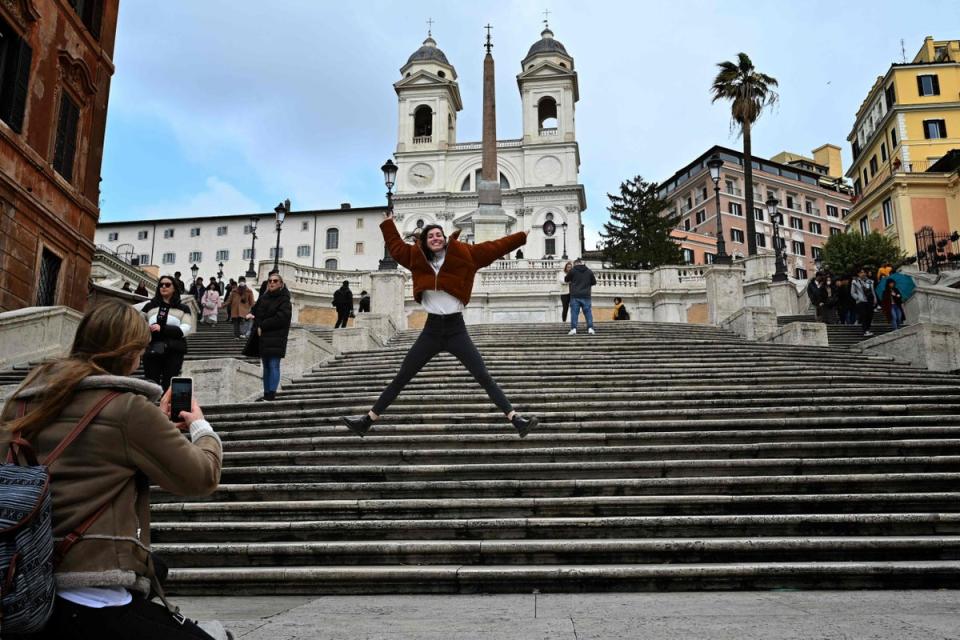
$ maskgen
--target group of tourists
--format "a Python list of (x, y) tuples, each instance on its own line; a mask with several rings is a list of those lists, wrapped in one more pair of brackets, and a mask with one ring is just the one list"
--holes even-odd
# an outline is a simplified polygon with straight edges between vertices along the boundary
[(893, 266), (887, 263), (876, 271), (878, 286), (870, 276), (871, 271), (865, 267), (858, 267), (853, 275), (843, 275), (835, 277), (830, 272), (820, 271), (809, 281), (806, 289), (808, 298), (815, 311), (817, 321), (829, 324), (861, 325), (864, 337), (874, 336), (871, 330), (875, 311), (881, 309), (895, 331), (902, 327), (906, 319), (903, 306), (904, 296), (893, 277)]
[[(349, 286), (349, 281), (344, 280), (341, 286), (334, 294), (332, 304), (335, 308), (337, 313), (337, 319), (333, 328), (346, 328), (348, 323), (348, 319), (355, 317), (353, 306), (353, 294)], [(370, 296), (364, 289), (360, 294), (357, 313), (370, 313)]]

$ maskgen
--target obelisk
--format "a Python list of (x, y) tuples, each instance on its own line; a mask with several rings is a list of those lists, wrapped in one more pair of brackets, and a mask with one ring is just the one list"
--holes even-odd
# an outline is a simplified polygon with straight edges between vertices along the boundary
[(492, 45), (490, 33), (491, 26), (487, 25), (486, 55), (484, 59), (483, 96), (482, 163), (481, 176), (477, 186), (478, 194), (478, 210), (473, 214), (474, 232), (474, 242), (480, 242), (500, 238), (506, 234), (507, 218), (502, 209), (502, 198), (497, 157), (496, 114), (494, 61), (492, 55)]

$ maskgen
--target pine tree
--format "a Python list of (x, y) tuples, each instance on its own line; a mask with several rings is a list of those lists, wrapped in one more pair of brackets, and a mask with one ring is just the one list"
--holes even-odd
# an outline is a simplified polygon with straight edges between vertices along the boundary
[(615, 268), (628, 269), (648, 269), (663, 265), (682, 264), (682, 255), (679, 244), (669, 235), (679, 222), (680, 215), (665, 215), (668, 204), (657, 196), (658, 184), (645, 182), (641, 176), (620, 184), (620, 196), (607, 194), (612, 204), (608, 207), (610, 222), (604, 224), (603, 241), (605, 259)]

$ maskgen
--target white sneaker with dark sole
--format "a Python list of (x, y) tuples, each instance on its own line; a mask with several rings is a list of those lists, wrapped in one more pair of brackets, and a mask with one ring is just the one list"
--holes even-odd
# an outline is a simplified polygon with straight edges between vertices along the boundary
[(588, 334), (593, 335), (596, 333), (594, 329), (592, 328), (588, 328)]

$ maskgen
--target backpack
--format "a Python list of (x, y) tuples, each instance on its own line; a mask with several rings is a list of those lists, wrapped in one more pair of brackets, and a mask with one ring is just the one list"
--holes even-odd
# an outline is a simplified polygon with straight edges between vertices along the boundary
[[(0, 631), (3, 635), (41, 632), (53, 611), (56, 589), (53, 569), (109, 505), (109, 500), (62, 541), (54, 544), (49, 468), (62, 453), (119, 392), (109, 392), (86, 414), (43, 462), (39, 462), (28, 441), (18, 436), (11, 441), (6, 463), (0, 465)], [(25, 403), (21, 401), (17, 417), (25, 415)], [(22, 455), (28, 464), (23, 465), (18, 461)]]

